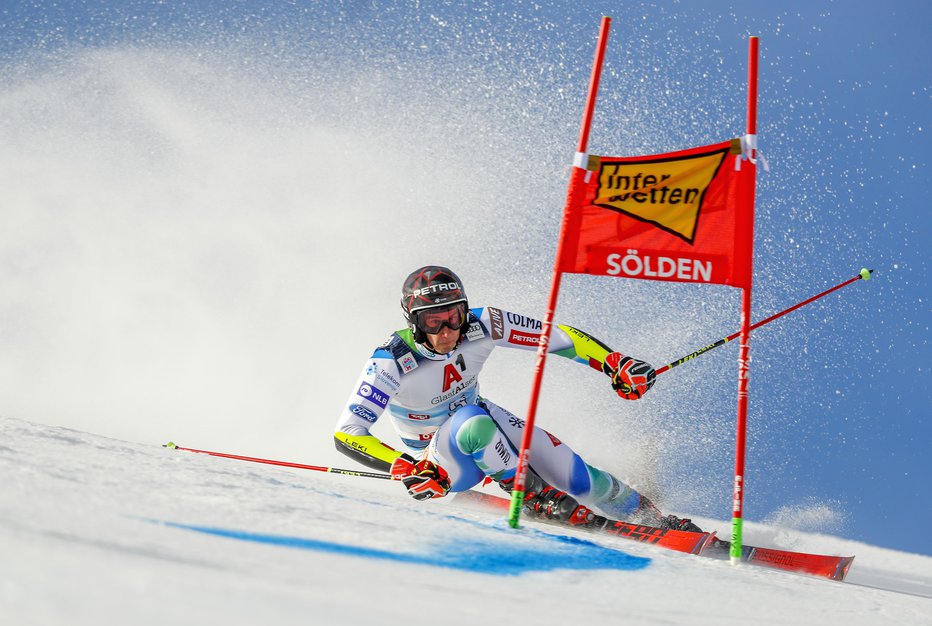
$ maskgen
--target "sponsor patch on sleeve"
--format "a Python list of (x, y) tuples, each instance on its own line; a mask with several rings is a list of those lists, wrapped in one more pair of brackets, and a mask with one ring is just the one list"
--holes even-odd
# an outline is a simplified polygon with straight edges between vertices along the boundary
[(400, 381), (387, 370), (379, 368), (376, 378), (376, 382), (383, 383), (393, 392), (397, 392), (401, 385)]
[(494, 340), (498, 340), (504, 338), (504, 318), (501, 310), (493, 307), (488, 307), (491, 326), (491, 338)]
[(359, 404), (354, 404), (349, 405), (350, 412), (370, 422), (377, 422), (378, 416), (373, 411)]
[(507, 342), (518, 345), (533, 346), (538, 345), (541, 334), (529, 333), (512, 329)]
[(405, 373), (409, 373), (418, 367), (418, 365), (412, 353), (408, 352), (395, 360)]
[(484, 338), (485, 334), (480, 324), (476, 323), (471, 323), (466, 333), (467, 340), (474, 341)]
[(387, 406), (389, 399), (388, 394), (368, 383), (362, 382), (356, 394), (366, 399), (383, 408)]

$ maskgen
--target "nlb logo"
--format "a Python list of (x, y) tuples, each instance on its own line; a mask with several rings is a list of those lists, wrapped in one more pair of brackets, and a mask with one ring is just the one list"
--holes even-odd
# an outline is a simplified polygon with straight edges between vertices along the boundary
[(358, 395), (384, 408), (387, 406), (389, 399), (388, 395), (381, 390), (367, 383), (362, 383), (357, 392)]

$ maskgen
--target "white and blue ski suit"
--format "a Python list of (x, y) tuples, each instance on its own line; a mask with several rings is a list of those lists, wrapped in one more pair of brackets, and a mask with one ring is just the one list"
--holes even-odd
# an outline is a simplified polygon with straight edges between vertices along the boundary
[[(401, 453), (369, 433), (373, 424), (387, 413), (397, 434), (412, 456), (428, 459), (448, 471), (453, 492), (468, 490), (488, 476), (499, 482), (514, 477), (525, 421), (480, 395), (477, 377), (494, 348), (500, 346), (536, 351), (541, 335), (542, 321), (493, 307), (472, 308), (456, 349), (447, 354), (438, 354), (414, 340), (411, 330), (396, 331), (368, 360), (335, 426), (336, 448), (369, 467), (387, 471)], [(622, 517), (638, 510), (640, 495), (608, 472), (589, 465), (565, 443), (545, 430), (535, 427), (529, 460), (531, 468), (549, 484), (576, 497), (580, 501), (611, 516)], [(600, 371), (611, 349), (579, 329), (563, 325), (553, 327), (548, 352), (584, 363)]]

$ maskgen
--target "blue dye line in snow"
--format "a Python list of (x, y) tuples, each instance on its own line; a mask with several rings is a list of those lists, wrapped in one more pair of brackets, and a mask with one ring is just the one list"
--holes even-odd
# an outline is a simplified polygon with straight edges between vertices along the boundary
[(398, 562), (433, 566), (498, 575), (516, 575), (531, 571), (549, 571), (557, 569), (586, 570), (598, 569), (637, 570), (645, 568), (650, 562), (649, 558), (637, 557), (581, 539), (546, 534), (550, 545), (540, 548), (516, 547), (505, 542), (475, 541), (466, 542), (460, 541), (432, 546), (430, 554), (414, 554), (336, 543), (314, 539), (257, 533), (230, 529), (152, 520), (165, 526), (239, 540), (300, 549), (321, 551), (359, 557), (380, 559)]

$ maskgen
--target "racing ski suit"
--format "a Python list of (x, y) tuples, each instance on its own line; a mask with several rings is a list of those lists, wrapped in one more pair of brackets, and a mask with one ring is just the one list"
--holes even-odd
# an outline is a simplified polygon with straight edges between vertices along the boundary
[[(536, 351), (541, 335), (542, 321), (494, 307), (471, 308), (457, 347), (448, 354), (435, 354), (429, 347), (414, 341), (412, 331), (405, 329), (396, 332), (370, 356), (337, 421), (334, 437), (337, 449), (367, 466), (387, 472), (395, 459), (403, 454), (369, 433), (374, 423), (386, 414), (409, 454), (439, 464), (449, 475), (452, 492), (468, 490), (488, 476), (498, 482), (510, 480), (515, 473), (525, 421), (480, 395), (478, 375), (494, 348), (501, 346)], [(608, 515), (622, 518), (638, 510), (641, 495), (611, 474), (589, 464), (554, 435), (536, 426), (530, 453), (530, 467), (547, 482)], [(552, 329), (548, 352), (586, 364), (600, 371), (610, 348), (581, 330), (560, 324)]]

